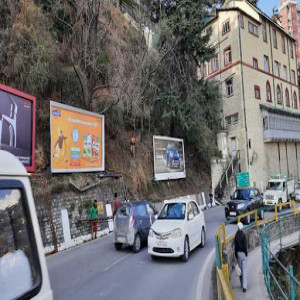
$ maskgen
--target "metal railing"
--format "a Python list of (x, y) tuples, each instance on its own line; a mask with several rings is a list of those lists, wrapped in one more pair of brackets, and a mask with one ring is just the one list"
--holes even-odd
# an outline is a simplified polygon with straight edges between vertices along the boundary
[[(296, 210), (294, 201), (293, 208), (293, 213), (287, 214), (281, 217), (277, 217), (277, 212), (275, 207), (275, 218), (276, 222), (271, 223), (264, 227), (261, 233), (262, 266), (263, 270), (265, 283), (270, 297), (272, 299), (278, 299), (295, 300), (295, 288), (300, 289), (300, 282), (294, 277), (293, 268), (291, 264), (288, 270), (275, 255), (283, 249), (288, 246), (294, 245), (296, 240), (300, 245), (300, 218), (299, 211)], [(275, 275), (274, 265), (276, 264), (281, 274), (281, 278), (286, 278), (286, 280), (280, 282), (276, 273)], [(279, 205), (287, 205), (286, 203)], [(274, 248), (272, 252), (272, 247)]]
[[(216, 257), (217, 279), (218, 291), (219, 299), (228, 300), (234, 300), (234, 296), (229, 277), (229, 267), (227, 263), (224, 263), (223, 252), (227, 247), (230, 242), (234, 239), (234, 235), (227, 237), (226, 234), (226, 225), (235, 222), (243, 220), (248, 216), (254, 215), (255, 219), (254, 223), (244, 227), (246, 231), (254, 227), (265, 226), (261, 233), (268, 231), (265, 237), (261, 237), (261, 245), (265, 246), (263, 255), (263, 270), (264, 270), (266, 285), (269, 279), (266, 279), (266, 275), (273, 276), (269, 273), (273, 271), (269, 265), (270, 261), (270, 257), (276, 256), (270, 252), (270, 241), (276, 240), (275, 235), (272, 239), (269, 232), (274, 232), (269, 228), (275, 224), (280, 228), (282, 220), (287, 220), (292, 217), (296, 220), (299, 239), (300, 244), (300, 210), (296, 210), (296, 205), (294, 201), (290, 202), (277, 204), (273, 207), (264, 207), (242, 214), (228, 222), (220, 224), (217, 229), (215, 236), (215, 253)], [(290, 284), (290, 294), (295, 295), (294, 287), (300, 287), (298, 284), (298, 280), (293, 276), (293, 268), (289, 268), (288, 275), (292, 279)], [(274, 209), (274, 214), (275, 215), (263, 220), (258, 220), (258, 217), (260, 210), (269, 211)], [(283, 214), (280, 218), (278, 215), (278, 207), (282, 206), (289, 206), (293, 208), (294, 211)], [(289, 232), (290, 228), (283, 230), (279, 230), (278, 238), (280, 242), (280, 249), (283, 247), (282, 240)], [(283, 298), (284, 299), (290, 299), (294, 300), (297, 298)], [(279, 299), (274, 297), (270, 296), (273, 299)], [(272, 288), (271, 281), (269, 287)], [(274, 275), (274, 278), (277, 282), (279, 284), (277, 280)], [(291, 292), (292, 288), (294, 292)]]
[(240, 160), (240, 153), (241, 152), (237, 151), (236, 155), (232, 158), (222, 176), (217, 186), (215, 187), (214, 192), (215, 197), (219, 195), (223, 195), (227, 184), (228, 184), (229, 180), (234, 173), (234, 171)]

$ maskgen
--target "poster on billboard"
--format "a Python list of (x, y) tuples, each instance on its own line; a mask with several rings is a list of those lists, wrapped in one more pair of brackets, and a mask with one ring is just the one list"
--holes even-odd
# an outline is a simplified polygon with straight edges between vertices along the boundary
[(154, 162), (154, 175), (156, 181), (162, 180), (177, 179), (186, 177), (185, 165), (184, 150), (184, 143), (183, 139), (159, 136), (153, 136)]
[(34, 172), (34, 160), (35, 138), (35, 117), (36, 99), (35, 97), (24, 93), (20, 91), (4, 85), (0, 84), (0, 149), (8, 151), (17, 157), (23, 164), (26, 168), (28, 172)]
[(104, 171), (105, 167), (105, 143), (104, 116), (88, 111), (51, 101), (50, 104), (50, 117), (51, 139), (51, 169), (52, 173), (90, 172), (97, 171)]

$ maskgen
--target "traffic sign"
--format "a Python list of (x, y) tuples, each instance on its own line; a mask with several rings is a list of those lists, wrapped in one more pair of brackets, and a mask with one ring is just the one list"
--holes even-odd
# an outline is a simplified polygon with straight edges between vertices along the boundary
[(243, 173), (237, 173), (236, 175), (237, 183), (237, 187), (243, 187), (250, 186), (250, 179), (249, 172), (245, 172)]

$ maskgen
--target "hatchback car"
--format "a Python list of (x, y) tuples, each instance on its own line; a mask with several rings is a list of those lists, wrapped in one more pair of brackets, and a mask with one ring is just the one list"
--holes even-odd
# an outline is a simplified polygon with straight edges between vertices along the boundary
[(148, 252), (151, 256), (153, 258), (157, 256), (166, 257), (181, 257), (184, 262), (188, 260), (190, 251), (194, 249), (199, 245), (203, 248), (205, 245), (206, 229), (204, 214), (199, 207), (196, 202), (189, 200), (171, 200), (169, 201), (165, 201), (164, 205), (156, 221), (151, 227), (148, 238)]
[(156, 210), (149, 201), (143, 200), (144, 201), (128, 202), (120, 204), (117, 210), (114, 221), (114, 244), (116, 250), (121, 250), (123, 244), (130, 246), (133, 246), (133, 252), (137, 253), (140, 251), (142, 243), (143, 242), (147, 241), (149, 230), (151, 226), (155, 220), (155, 214)]
[[(235, 218), (240, 215), (245, 213), (259, 208), (264, 206), (263, 202), (263, 198), (260, 193), (258, 189), (254, 187), (250, 187), (246, 188), (237, 188), (231, 197), (231, 201), (227, 202), (225, 206), (225, 216), (227, 220), (230, 218)], [(257, 216), (261, 219), (265, 218), (264, 217), (264, 211), (260, 210)], [(251, 215), (245, 218), (244, 222), (248, 225), (251, 221)]]

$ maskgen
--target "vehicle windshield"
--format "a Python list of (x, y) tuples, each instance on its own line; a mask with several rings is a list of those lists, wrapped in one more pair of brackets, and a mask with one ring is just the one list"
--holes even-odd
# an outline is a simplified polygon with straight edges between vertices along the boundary
[(247, 189), (239, 189), (235, 191), (232, 198), (234, 200), (248, 200), (249, 198), (249, 190)]
[(268, 182), (267, 190), (278, 191), (282, 190), (282, 183), (280, 182)]
[(158, 219), (168, 219), (179, 220), (183, 220), (185, 219), (186, 205), (185, 203), (168, 203), (167, 205), (166, 203), (158, 217)]

